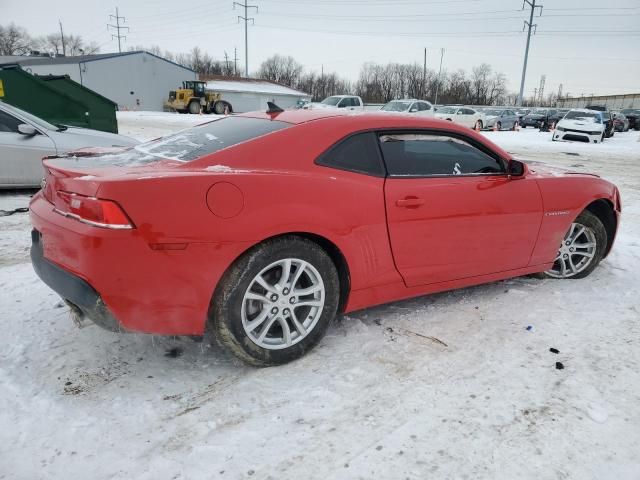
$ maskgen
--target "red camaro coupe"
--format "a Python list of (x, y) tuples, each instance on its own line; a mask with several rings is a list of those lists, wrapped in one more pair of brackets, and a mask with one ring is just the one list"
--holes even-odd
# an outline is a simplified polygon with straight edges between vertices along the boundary
[(298, 110), (285, 112), (272, 105), (270, 110), (226, 117), (126, 150), (87, 150), (45, 160), (43, 188), (31, 201), (33, 265), (40, 278), (65, 299), (74, 313), (110, 330), (173, 335), (213, 335), (240, 358), (255, 365), (280, 364), (299, 357), (318, 343), (336, 314), (410, 297), (535, 273), (557, 278), (580, 278), (588, 275), (611, 250), (622, 208), (617, 187), (595, 175), (551, 171), (521, 163), (477, 133), (447, 121), (380, 113), (343, 114), (339, 111)]

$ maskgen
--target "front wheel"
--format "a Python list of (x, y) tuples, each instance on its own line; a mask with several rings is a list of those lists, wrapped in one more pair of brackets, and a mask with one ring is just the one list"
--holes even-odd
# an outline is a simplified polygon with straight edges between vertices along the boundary
[(603, 257), (608, 243), (606, 230), (600, 219), (590, 211), (584, 210), (571, 225), (560, 246), (552, 269), (544, 272), (546, 276), (559, 279), (572, 278), (576, 279), (586, 277), (595, 269)]
[(481, 130), (483, 127), (483, 122), (481, 120), (477, 120), (477, 121), (474, 127), (475, 130)]
[(258, 366), (265, 366), (283, 364), (301, 357), (321, 340), (337, 311), (340, 291), (337, 270), (332, 260), (322, 248), (312, 241), (299, 237), (281, 237), (264, 242), (246, 253), (225, 273), (215, 294), (210, 312), (210, 329), (220, 343), (245, 362)]

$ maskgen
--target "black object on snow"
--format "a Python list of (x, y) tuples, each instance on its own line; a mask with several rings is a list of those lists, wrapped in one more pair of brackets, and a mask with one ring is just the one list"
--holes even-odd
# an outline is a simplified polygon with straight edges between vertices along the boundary
[(556, 369), (561, 370), (565, 368), (563, 364), (564, 363), (559, 362), (556, 362), (555, 367)]
[(559, 350), (555, 348), (554, 349), (553, 347), (549, 349), (550, 352), (555, 354), (559, 354)]

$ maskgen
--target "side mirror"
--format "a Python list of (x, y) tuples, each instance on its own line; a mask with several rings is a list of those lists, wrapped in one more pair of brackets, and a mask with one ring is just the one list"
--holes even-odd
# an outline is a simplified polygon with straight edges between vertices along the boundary
[(525, 171), (525, 167), (524, 163), (521, 162), (516, 160), (511, 160), (508, 165), (507, 170), (507, 172), (509, 176), (520, 177), (524, 175)]
[(22, 124), (18, 125), (18, 132), (26, 136), (35, 136), (38, 132), (34, 127), (28, 124)]

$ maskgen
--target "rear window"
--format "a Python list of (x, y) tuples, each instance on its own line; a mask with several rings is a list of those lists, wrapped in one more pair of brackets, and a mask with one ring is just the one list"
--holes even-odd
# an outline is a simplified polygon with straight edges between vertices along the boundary
[(269, 133), (291, 126), (291, 124), (275, 120), (260, 119), (243, 117), (224, 117), (206, 124), (181, 131), (171, 135), (135, 146), (131, 149), (121, 153), (104, 155), (97, 158), (107, 161), (111, 165), (126, 165), (131, 166), (142, 165), (165, 159), (188, 162)]

